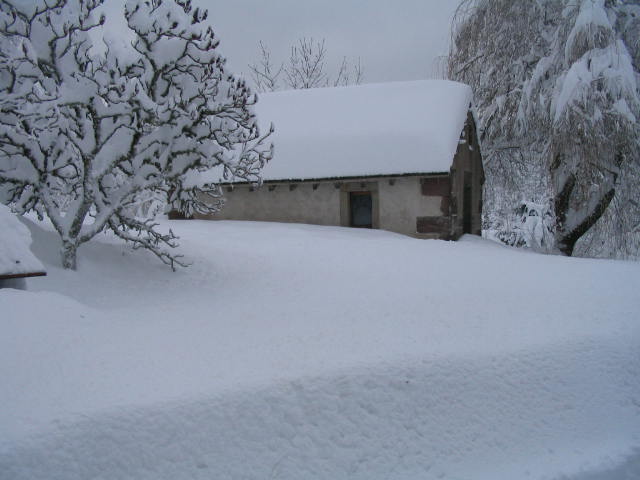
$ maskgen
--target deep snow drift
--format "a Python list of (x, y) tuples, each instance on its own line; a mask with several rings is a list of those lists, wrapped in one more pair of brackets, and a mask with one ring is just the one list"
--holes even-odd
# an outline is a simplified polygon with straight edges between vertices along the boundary
[(260, 223), (188, 221), (167, 223), (181, 238), (182, 250), (194, 266), (173, 273), (150, 255), (101, 239), (80, 248), (78, 273), (59, 270), (56, 235), (32, 224), (33, 250), (43, 261), (50, 276), (29, 281), (31, 291), (0, 290), (0, 479), (292, 479), (632, 479), (640, 473), (640, 297), (640, 265), (635, 263), (562, 258), (517, 251), (472, 237), (459, 242), (423, 241), (379, 231)]

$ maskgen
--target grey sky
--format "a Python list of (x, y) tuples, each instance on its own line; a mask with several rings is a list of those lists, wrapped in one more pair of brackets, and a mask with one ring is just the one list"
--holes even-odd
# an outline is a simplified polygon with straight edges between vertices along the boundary
[(329, 70), (335, 70), (343, 57), (361, 57), (366, 82), (377, 82), (429, 78), (435, 56), (446, 53), (448, 46), (450, 22), (458, 0), (197, 0), (193, 2), (209, 9), (209, 19), (221, 41), (220, 51), (228, 58), (228, 66), (236, 73), (248, 73), (247, 64), (259, 60), (258, 43), (261, 39), (270, 49), (274, 57), (284, 59), (288, 54), (290, 45), (303, 36), (326, 40)]

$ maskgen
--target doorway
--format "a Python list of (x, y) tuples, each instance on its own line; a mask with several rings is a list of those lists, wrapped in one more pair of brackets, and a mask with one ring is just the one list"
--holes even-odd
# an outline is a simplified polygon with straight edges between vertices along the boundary
[(358, 191), (356, 192), (349, 192), (350, 218), (350, 226), (358, 228), (372, 228), (373, 212), (373, 205), (371, 191)]

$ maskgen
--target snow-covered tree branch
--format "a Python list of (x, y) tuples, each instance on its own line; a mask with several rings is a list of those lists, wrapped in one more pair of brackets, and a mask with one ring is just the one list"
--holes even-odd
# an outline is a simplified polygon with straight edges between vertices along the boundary
[[(536, 2), (514, 2), (506, 0), (464, 0), (458, 10), (449, 65), (449, 76), (474, 87), (487, 173), (487, 194), (488, 228), (501, 230), (499, 223), (524, 198), (544, 205), (550, 201), (554, 207), (556, 247), (569, 256), (578, 248), (581, 254), (628, 256), (638, 255), (640, 237), (630, 249), (629, 238), (640, 217), (640, 210), (632, 206), (638, 202), (637, 173), (640, 166), (640, 64), (638, 56), (638, 35), (640, 31), (640, 5), (634, 2), (594, 0), (547, 0)], [(591, 246), (607, 243), (608, 252)]]
[(147, 248), (172, 267), (181, 261), (169, 250), (175, 246), (175, 235), (157, 233), (153, 223), (136, 217), (134, 206), (144, 198), (163, 197), (184, 213), (210, 213), (217, 203), (204, 202), (204, 196), (221, 198), (218, 179), (236, 177), (259, 182), (259, 170), (271, 156), (271, 146), (265, 142), (270, 132), (260, 133), (251, 106), (257, 100), (246, 85), (225, 70), (225, 60), (215, 51), (219, 42), (205, 22), (207, 11), (192, 7), (189, 0), (129, 0), (123, 12), (132, 40), (129, 49), (107, 43), (103, 53), (94, 47), (91, 38), (100, 38), (105, 18), (98, 13), (103, 0), (63, 0), (27, 3), (0, 0), (0, 194), (0, 200), (21, 214), (33, 210), (49, 218), (62, 239), (62, 264), (67, 268), (76, 268), (76, 248), (102, 231), (109, 230), (137, 247)]

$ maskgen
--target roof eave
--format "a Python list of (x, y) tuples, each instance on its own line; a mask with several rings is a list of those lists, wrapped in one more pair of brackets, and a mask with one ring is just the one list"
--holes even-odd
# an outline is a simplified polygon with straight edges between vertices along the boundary
[[(364, 179), (385, 178), (393, 178), (417, 176), (438, 176), (449, 175), (449, 171), (434, 171), (432, 172), (423, 172), (394, 174), (377, 174), (367, 175), (345, 176), (325, 177), (303, 178), (290, 178), (270, 179), (261, 181), (263, 184), (276, 183), (318, 182), (341, 181), (352, 181)], [(255, 184), (256, 182), (241, 180), (243, 181), (223, 182), (220, 184), (224, 186), (242, 184)]]

